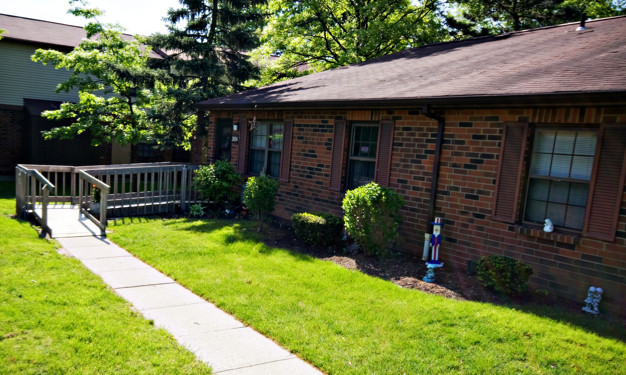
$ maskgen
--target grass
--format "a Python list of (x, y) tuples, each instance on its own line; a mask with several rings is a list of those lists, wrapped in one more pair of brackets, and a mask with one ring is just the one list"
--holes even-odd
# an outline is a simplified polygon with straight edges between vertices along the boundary
[[(549, 318), (500, 306), (451, 300), (414, 290), (402, 289), (391, 283), (314, 258), (267, 246), (259, 242), (253, 223), (180, 219), (124, 219), (112, 225), (114, 241), (192, 290), (288, 348), (324, 371), (333, 374), (488, 373), (567, 374), (571, 373), (610, 374), (624, 373), (626, 345), (622, 340), (601, 335), (559, 319)], [(595, 320), (588, 325), (603, 324)], [(580, 316), (590, 322), (592, 317)]]
[(59, 255), (54, 242), (39, 239), (35, 230), (26, 222), (14, 220), (6, 216), (15, 212), (14, 183), (0, 182), (0, 374), (115, 374), (119, 373), (172, 374), (209, 374), (211, 369), (196, 359), (191, 353), (179, 346), (166, 331), (155, 329), (153, 325), (131, 309), (125, 301), (106, 288), (102, 281), (83, 267), (79, 261)]

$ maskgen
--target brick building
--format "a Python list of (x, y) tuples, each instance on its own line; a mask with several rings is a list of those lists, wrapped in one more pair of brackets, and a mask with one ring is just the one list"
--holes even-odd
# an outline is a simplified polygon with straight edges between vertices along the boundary
[[(265, 173), (281, 180), (276, 215), (287, 220), (293, 212), (324, 211), (341, 215), (341, 202), (346, 190), (372, 180), (391, 187), (406, 198), (398, 248), (409, 253), (421, 254), (425, 233), (430, 233), (429, 223), (437, 215), (444, 219), (441, 259), (448, 265), (465, 271), (469, 262), (488, 254), (500, 254), (518, 259), (534, 267), (530, 287), (549, 290), (551, 295), (581, 303), (590, 285), (604, 287), (603, 310), (626, 317), (626, 197), (624, 189), (626, 138), (626, 17), (617, 17), (587, 22), (587, 28), (579, 31), (575, 23), (417, 48), (361, 63), (282, 82), (269, 86), (199, 103), (211, 120), (204, 149), (203, 160), (229, 159), (244, 176)], [(549, 234), (542, 230), (544, 218), (551, 218), (556, 230)]]

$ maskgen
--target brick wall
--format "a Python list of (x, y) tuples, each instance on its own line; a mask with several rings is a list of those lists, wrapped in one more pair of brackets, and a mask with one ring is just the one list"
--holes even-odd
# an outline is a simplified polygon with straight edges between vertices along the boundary
[[(504, 122), (528, 122), (540, 125), (591, 125), (603, 123), (626, 123), (626, 109), (606, 108), (557, 108), (528, 109), (441, 110), (437, 112), (446, 120), (435, 209), (435, 215), (445, 219), (441, 259), (450, 267), (465, 271), (469, 261), (488, 254), (506, 255), (523, 261), (534, 268), (530, 287), (548, 290), (550, 294), (581, 304), (590, 285), (604, 287), (602, 309), (626, 317), (626, 193), (622, 200), (616, 241), (612, 243), (558, 233), (547, 234), (518, 224), (513, 225), (491, 220)], [(310, 211), (323, 211), (339, 214), (344, 193), (329, 191), (333, 128), (335, 119), (360, 120), (395, 120), (395, 125), (389, 186), (404, 195), (407, 203), (403, 210), (404, 219), (398, 247), (405, 252), (421, 255), (424, 233), (430, 220), (428, 212), (437, 127), (437, 123), (414, 110), (350, 111), (288, 111), (256, 112), (257, 119), (294, 119), (290, 181), (281, 183), (275, 215), (287, 220), (293, 212)], [(212, 116), (212, 124), (217, 117), (253, 117), (255, 113), (221, 112)], [(233, 144), (231, 161), (237, 165), (239, 144)], [(208, 155), (213, 155), (214, 134), (209, 133)], [(344, 149), (347, 156), (348, 136)]]
[(4, 107), (0, 107), (0, 175), (13, 175), (15, 172), (15, 166), (19, 163), (24, 163), (25, 152), (24, 147), (24, 110), (20, 107), (12, 108)]

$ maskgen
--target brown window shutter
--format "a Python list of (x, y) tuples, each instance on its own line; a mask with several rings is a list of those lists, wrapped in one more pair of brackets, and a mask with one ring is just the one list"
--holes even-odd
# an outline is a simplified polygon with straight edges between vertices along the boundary
[(283, 137), (281, 157), (280, 174), (279, 180), (285, 182), (289, 181), (290, 166), (291, 154), (292, 138), (293, 126), (293, 119), (285, 119), (284, 123), (283, 132)]
[(583, 234), (585, 236), (613, 242), (615, 238), (624, 183), (626, 168), (626, 127), (614, 125), (603, 125), (600, 130), (590, 189)]
[(528, 128), (528, 123), (510, 123), (505, 125), (502, 137), (502, 141), (499, 160), (499, 167), (494, 199), (494, 206), (492, 217), (495, 220), (511, 223), (516, 221), (517, 208), (520, 189), (520, 185)]
[(247, 167), (248, 145), (247, 143), (248, 139), (248, 122), (246, 117), (242, 117), (239, 121), (239, 131), (240, 135), (239, 138), (238, 161), (237, 172), (243, 175), (247, 173)]
[(380, 121), (380, 127), (378, 143), (377, 157), (375, 179), (377, 183), (383, 186), (388, 186), (390, 175), (392, 150), (393, 144), (394, 122), (389, 120)]
[(329, 190), (340, 191), (341, 189), (342, 172), (344, 151), (344, 147), (346, 128), (346, 120), (335, 120), (333, 140), (332, 159)]

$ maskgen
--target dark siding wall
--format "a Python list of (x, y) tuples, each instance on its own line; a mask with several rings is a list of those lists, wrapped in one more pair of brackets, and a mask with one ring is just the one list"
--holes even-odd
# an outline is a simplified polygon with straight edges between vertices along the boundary
[(18, 106), (15, 110), (8, 107), (0, 107), (0, 175), (14, 175), (15, 171), (15, 166), (20, 163), (29, 162), (25, 159), (24, 138), (24, 110)]

